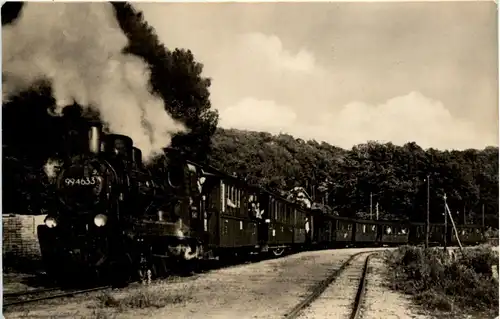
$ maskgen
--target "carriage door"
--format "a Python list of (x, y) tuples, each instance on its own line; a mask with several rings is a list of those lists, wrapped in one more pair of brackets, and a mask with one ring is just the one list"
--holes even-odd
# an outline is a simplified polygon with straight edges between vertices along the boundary
[(190, 226), (196, 237), (201, 237), (203, 233), (203, 215), (201, 210), (202, 200), (201, 187), (197, 172), (196, 167), (188, 163), (187, 166), (187, 181), (188, 185), (187, 190), (188, 194), (187, 195), (189, 203), (188, 205)]
[(259, 206), (262, 212), (263, 209), (264, 211), (261, 216), (261, 218), (258, 222), (258, 241), (261, 245), (269, 242), (269, 233), (270, 219), (271, 217), (269, 213), (269, 196), (266, 195), (261, 197), (260, 204)]

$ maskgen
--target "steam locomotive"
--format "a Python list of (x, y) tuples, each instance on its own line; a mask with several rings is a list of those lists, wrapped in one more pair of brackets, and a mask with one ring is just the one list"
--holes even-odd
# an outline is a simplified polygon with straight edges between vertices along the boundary
[[(337, 245), (394, 245), (423, 242), (422, 224), (356, 220), (335, 216), (324, 215), (321, 211), (306, 208), (260, 188), (250, 186), (240, 179), (225, 174), (211, 167), (201, 166), (186, 159), (176, 151), (168, 151), (155, 164), (154, 172), (143, 164), (141, 151), (134, 146), (131, 138), (123, 135), (105, 134), (99, 125), (91, 124), (87, 134), (81, 134), (70, 144), (79, 146), (66, 156), (55, 179), (57, 201), (38, 230), (39, 243), (47, 271), (53, 278), (62, 282), (92, 276), (124, 282), (136, 276), (143, 280), (168, 273), (172, 267), (196, 264), (203, 260), (237, 255), (262, 254), (280, 256), (287, 250), (298, 250)], [(459, 231), (465, 243), (475, 243), (481, 241), (481, 235), (476, 226), (469, 226)], [(444, 239), (442, 225), (432, 225), (431, 237), (440, 245)]]
[[(45, 219), (45, 224), (38, 227), (39, 240), (43, 259), (49, 272), (56, 277), (85, 273), (102, 277), (117, 275), (125, 277), (134, 269), (142, 269), (141, 264), (150, 263), (152, 255), (165, 256), (184, 254), (187, 258), (194, 258), (200, 249), (196, 226), (190, 227), (192, 206), (197, 196), (191, 190), (196, 190), (196, 171), (179, 161), (173, 156), (165, 157), (160, 175), (154, 176), (151, 171), (143, 165), (141, 151), (133, 145), (133, 141), (127, 136), (103, 133), (100, 126), (91, 124), (87, 140), (79, 135), (75, 144), (82, 146), (81, 139), (88, 141), (88, 146), (67, 155), (56, 177), (56, 196), (58, 200)], [(177, 249), (180, 244), (184, 249)]]

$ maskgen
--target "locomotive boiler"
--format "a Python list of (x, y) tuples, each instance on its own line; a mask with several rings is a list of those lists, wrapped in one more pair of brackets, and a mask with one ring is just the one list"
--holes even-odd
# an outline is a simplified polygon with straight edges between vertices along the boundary
[(42, 256), (48, 272), (55, 278), (66, 280), (69, 275), (72, 279), (93, 276), (124, 281), (135, 275), (143, 277), (148, 275), (147, 271), (156, 268), (152, 266), (154, 258), (162, 260), (161, 265), (165, 265), (165, 260), (197, 258), (201, 250), (196, 231), (191, 226), (190, 212), (196, 209), (196, 171), (172, 153), (156, 162), (155, 176), (143, 165), (141, 151), (134, 146), (131, 138), (121, 135), (103, 133), (99, 125), (90, 125), (86, 134), (74, 134), (70, 139), (70, 146), (55, 179), (56, 201), (48, 213), (44, 224), (37, 227)]

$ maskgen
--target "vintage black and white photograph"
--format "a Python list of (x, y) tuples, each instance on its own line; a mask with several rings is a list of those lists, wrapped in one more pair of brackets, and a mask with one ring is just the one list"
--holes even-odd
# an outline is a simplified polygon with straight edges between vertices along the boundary
[(494, 1), (284, 2), (11, 2), (2, 5), (2, 310), (5, 318), (162, 319), (166, 318), (219, 319), (493, 319), (499, 316), (499, 130), (498, 7)]

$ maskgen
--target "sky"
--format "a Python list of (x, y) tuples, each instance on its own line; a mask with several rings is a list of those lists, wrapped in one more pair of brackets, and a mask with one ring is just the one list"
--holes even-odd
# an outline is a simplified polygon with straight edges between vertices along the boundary
[(220, 113), (219, 127), (293, 134), (296, 138), (313, 139), (345, 148), (372, 140), (401, 145), (412, 140), (424, 148), (455, 149), (480, 148), (498, 144), (498, 36), (496, 3), (480, 2), (304, 3), (134, 3), (168, 49), (186, 48), (192, 51), (197, 61), (204, 64), (204, 76), (212, 78), (211, 103)]

